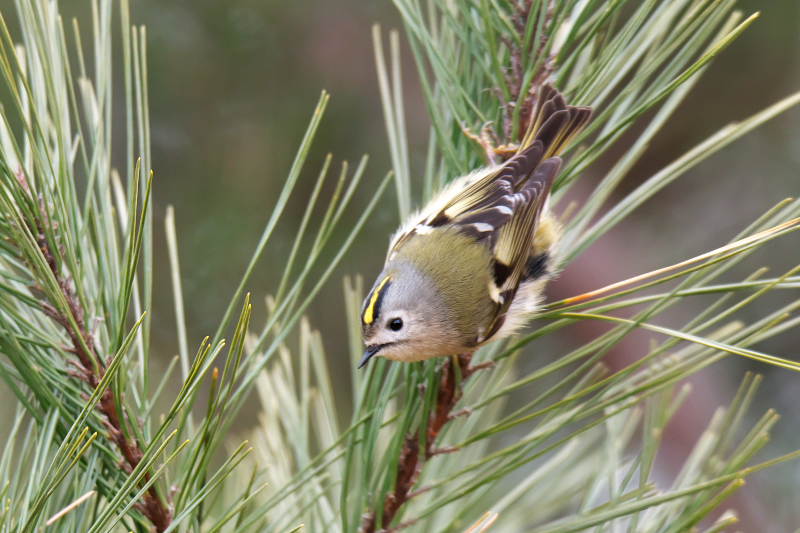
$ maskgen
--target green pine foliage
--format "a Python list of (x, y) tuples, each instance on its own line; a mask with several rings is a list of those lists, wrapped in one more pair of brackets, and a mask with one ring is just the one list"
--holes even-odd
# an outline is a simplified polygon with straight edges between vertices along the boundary
[[(130, 26), (128, 1), (93, 0), (91, 32), (60, 19), (57, 3), (44, 0), (16, 0), (21, 35), (10, 35), (3, 19), (0, 30), (0, 377), (19, 403), (0, 461), (1, 531), (147, 532), (426, 531), (649, 532), (720, 531), (736, 522), (735, 512), (720, 507), (748, 474), (795, 456), (754, 463), (778, 417), (772, 412), (746, 423), (761, 378), (748, 375), (729, 406), (719, 409), (671, 484), (657, 483), (652, 476), (663, 431), (689, 393), (686, 377), (732, 354), (796, 370), (800, 365), (757, 351), (759, 342), (795, 327), (800, 298), (745, 324), (739, 311), (776, 289), (797, 289), (796, 269), (767, 279), (762, 268), (731, 283), (736, 266), (766, 243), (794, 230), (800, 201), (783, 201), (746, 228), (732, 228), (730, 244), (674, 269), (579, 299), (550, 303), (526, 335), (451, 359), (401, 365), (379, 359), (357, 372), (361, 349), (359, 313), (365, 290), (361, 276), (344, 279), (344, 300), (351, 357), (352, 410), (337, 406), (322, 337), (303, 316), (333, 271), (393, 180), (401, 218), (453, 178), (508, 155), (525, 132), (537, 86), (550, 79), (572, 103), (592, 106), (596, 113), (587, 130), (568, 147), (552, 204), (568, 213), (558, 259), (562, 268), (630, 213), (685, 171), (799, 101), (799, 92), (740, 122), (728, 125), (614, 202), (611, 195), (714, 58), (753, 21), (724, 0), (397, 0), (430, 118), (430, 140), (421, 191), (413, 191), (404, 116), (399, 32), (390, 32), (388, 61), (379, 27), (374, 32), (377, 67), (393, 169), (383, 180), (366, 179), (366, 158), (330, 178), (332, 157), (323, 161), (279, 283), (266, 299), (267, 323), (251, 326), (248, 282), (292, 195), (329, 99), (323, 92), (263, 235), (216, 332), (204, 340), (186, 338), (175, 217), (167, 210), (168, 257), (154, 257), (151, 166), (145, 29)], [(179, 353), (159, 379), (150, 374), (150, 315), (155, 261), (171, 264)], [(522, 375), (515, 364), (549, 334), (588, 320), (610, 323), (608, 331), (570, 352), (543, 355), (535, 371)], [(583, 203), (565, 211), (559, 204), (584, 172), (638, 121), (644, 127)], [(654, 333), (656, 341), (630, 366), (610, 373), (602, 357), (637, 328)], [(112, 90), (124, 90), (126, 145), (125, 169), (111, 165)], [(699, 294), (715, 299), (678, 328), (658, 325), (659, 314)], [(230, 426), (244, 405), (260, 408), (259, 424), (244, 441), (231, 436)], [(122, 42), (124, 87), (112, 84), (112, 43)], [(319, 194), (327, 178), (336, 180), (335, 192), (325, 206)], [(342, 228), (342, 216), (348, 208), (362, 213), (353, 226)], [(370, 190), (368, 205), (353, 205), (358, 188)], [(311, 212), (322, 208), (322, 222), (313, 228)], [(177, 391), (167, 385), (174, 374), (183, 382)], [(512, 392), (525, 397), (523, 404), (508, 401)], [(83, 54), (92, 53), (93, 73)]]

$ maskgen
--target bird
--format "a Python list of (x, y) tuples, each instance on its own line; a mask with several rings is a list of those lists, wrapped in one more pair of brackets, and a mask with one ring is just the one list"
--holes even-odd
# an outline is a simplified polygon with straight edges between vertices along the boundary
[(361, 310), (362, 335), (366, 350), (358, 365), (362, 367), (375, 356), (402, 362), (413, 362), (468, 352), (516, 333), (540, 310), (544, 287), (554, 273), (554, 261), (561, 232), (560, 224), (548, 209), (548, 198), (563, 161), (557, 155), (585, 128), (593, 113), (590, 107), (567, 105), (561, 93), (550, 84), (543, 84), (539, 89), (529, 127), (515, 155), (502, 164), (485, 167), (453, 181), (437, 194), (418, 212), (410, 216), (392, 238), (384, 266), (367, 296)]

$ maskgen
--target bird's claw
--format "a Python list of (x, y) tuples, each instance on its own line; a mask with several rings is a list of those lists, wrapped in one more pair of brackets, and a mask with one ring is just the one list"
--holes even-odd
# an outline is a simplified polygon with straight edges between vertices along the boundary
[(485, 158), (488, 164), (492, 166), (498, 164), (498, 155), (503, 162), (518, 152), (518, 146), (514, 144), (504, 145), (495, 145), (499, 142), (491, 127), (492, 121), (488, 121), (481, 126), (480, 135), (473, 134), (464, 122), (461, 126), (462, 132), (469, 138), (476, 142), (483, 150)]

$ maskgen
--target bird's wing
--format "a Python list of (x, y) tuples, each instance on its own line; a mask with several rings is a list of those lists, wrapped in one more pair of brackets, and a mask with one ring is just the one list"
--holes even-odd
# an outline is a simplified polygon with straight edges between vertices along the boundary
[(548, 83), (540, 88), (534, 113), (518, 154), (501, 166), (484, 169), (455, 181), (442, 191), (419, 213), (412, 216), (392, 239), (388, 256), (401, 247), (406, 240), (416, 234), (423, 234), (433, 228), (457, 222), (464, 231), (473, 233), (477, 238), (496, 237), (497, 230), (510, 221), (513, 211), (510, 199), (522, 186), (541, 162), (558, 154), (586, 125), (591, 117), (591, 108), (568, 106), (559, 92)]
[(545, 205), (545, 201), (561, 166), (561, 158), (551, 157), (542, 162), (533, 172), (513, 198), (515, 206), (513, 215), (509, 221), (498, 230), (492, 250), (493, 255), (495, 292), (497, 305), (491, 327), (486, 336), (486, 340), (496, 333), (503, 324), (505, 314), (513, 301), (523, 277), (538, 222)]
[(463, 232), (475, 237), (479, 241), (490, 239), (485, 243), (493, 247), (500, 229), (511, 221), (516, 210), (520, 207), (519, 200), (514, 198), (518, 190), (541, 162), (544, 151), (543, 142), (536, 140), (526, 150), (512, 158), (503, 165), (493, 168), (473, 177), (465, 184), (457, 184), (449, 190), (443, 191), (443, 197), (438, 198), (409, 224), (408, 223), (393, 240), (389, 254), (401, 247), (406, 240), (417, 234), (423, 235), (434, 228), (449, 225), (455, 225)]

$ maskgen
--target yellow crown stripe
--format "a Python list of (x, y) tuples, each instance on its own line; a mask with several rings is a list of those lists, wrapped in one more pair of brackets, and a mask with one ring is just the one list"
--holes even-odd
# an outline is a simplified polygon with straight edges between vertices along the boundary
[(384, 286), (392, 277), (388, 276), (383, 279), (373, 292), (371, 296), (370, 300), (364, 312), (363, 321), (365, 324), (369, 324), (373, 322), (374, 318), (373, 314), (374, 312), (374, 307), (376, 303), (381, 290)]

